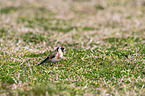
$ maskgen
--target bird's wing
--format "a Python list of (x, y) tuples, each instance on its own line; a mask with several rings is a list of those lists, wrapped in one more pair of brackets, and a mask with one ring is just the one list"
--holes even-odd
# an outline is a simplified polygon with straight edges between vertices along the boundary
[(50, 55), (48, 56), (50, 60), (51, 59), (54, 58), (57, 53), (57, 51), (54, 52)]
[(54, 52), (50, 55), (44, 60), (39, 64), (38, 65), (38, 66), (42, 64), (51, 59), (54, 58), (57, 53), (57, 51)]

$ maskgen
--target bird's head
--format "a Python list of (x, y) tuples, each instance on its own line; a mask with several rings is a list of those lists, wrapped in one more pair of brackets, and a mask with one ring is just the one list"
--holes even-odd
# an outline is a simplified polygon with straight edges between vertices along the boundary
[(58, 52), (64, 52), (65, 51), (64, 47), (59, 47), (55, 50)]

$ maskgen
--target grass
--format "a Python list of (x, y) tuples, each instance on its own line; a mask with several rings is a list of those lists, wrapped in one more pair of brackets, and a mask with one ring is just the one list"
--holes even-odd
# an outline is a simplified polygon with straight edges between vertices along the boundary
[[(120, 1), (108, 0), (110, 1), (103, 0), (99, 2), (92, 0), (74, 0), (70, 1), (58, 0), (47, 1), (39, 0), (31, 2), (31, 0), (20, 0), (16, 3), (10, 0), (6, 1), (0, 1), (0, 50), (0, 95), (16, 96), (23, 95), (32, 95), (37, 96), (44, 95), (58, 95), (62, 96), (66, 95), (70, 96), (79, 95), (90, 95), (88, 96), (97, 95), (130, 95), (145, 96), (145, 30), (144, 24), (145, 18), (144, 14), (145, 10), (145, 2), (137, 0), (132, 1), (124, 0)], [(48, 65), (41, 66), (37, 66), (37, 64), (47, 57), (57, 46), (62, 46), (66, 48), (66, 52), (64, 54), (65, 59), (52, 66)]]

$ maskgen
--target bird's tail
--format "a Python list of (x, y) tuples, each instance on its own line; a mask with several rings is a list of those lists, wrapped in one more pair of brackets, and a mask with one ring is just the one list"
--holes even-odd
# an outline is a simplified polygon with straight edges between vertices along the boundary
[(37, 64), (37, 66), (41, 65), (41, 63), (39, 64)]
[(38, 66), (46, 62), (49, 58), (49, 56), (39, 64), (36, 66)]
[(44, 63), (46, 61), (43, 61), (36, 66), (38, 66)]

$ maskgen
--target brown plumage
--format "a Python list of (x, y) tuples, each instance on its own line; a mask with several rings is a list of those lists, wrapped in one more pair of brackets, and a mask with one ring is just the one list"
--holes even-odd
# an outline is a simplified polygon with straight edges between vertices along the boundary
[(66, 50), (62, 47), (58, 47), (57, 49), (44, 60), (39, 64), (38, 65), (38, 66), (44, 63), (51, 63), (52, 66), (52, 62), (53, 63), (57, 62), (62, 59), (63, 55), (63, 51)]

